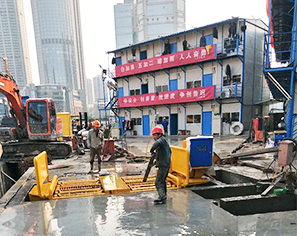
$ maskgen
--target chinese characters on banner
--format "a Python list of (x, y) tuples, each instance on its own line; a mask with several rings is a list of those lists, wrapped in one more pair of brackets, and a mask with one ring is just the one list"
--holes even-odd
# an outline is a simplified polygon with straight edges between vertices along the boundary
[(134, 62), (122, 65), (116, 66), (116, 77), (120, 77), (135, 74), (141, 73), (168, 68), (204, 61), (215, 59), (215, 49), (216, 45), (207, 45), (209, 46), (201, 47), (176, 53), (166, 55), (162, 56)]
[(209, 87), (204, 87), (188, 89), (179, 90), (163, 92), (158, 92), (158, 96), (154, 93), (138, 95), (123, 97), (118, 97), (118, 107), (121, 108), (130, 107), (147, 106), (167, 104), (176, 103), (183, 103), (201, 101), (210, 100), (214, 99), (215, 86), (207, 86)]

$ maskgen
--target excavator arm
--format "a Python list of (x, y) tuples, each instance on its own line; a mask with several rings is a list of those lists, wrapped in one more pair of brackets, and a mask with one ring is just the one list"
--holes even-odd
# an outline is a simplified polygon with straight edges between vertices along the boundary
[(14, 80), (13, 80), (9, 74), (8, 67), (6, 62), (7, 58), (3, 58), (3, 59), (5, 63), (6, 73), (8, 74), (4, 75), (0, 73), (0, 93), (1, 93), (7, 97), (9, 103), (11, 108), (16, 116), (18, 120), (20, 127), (25, 128), (26, 128), (26, 119), (24, 105), (17, 85)]

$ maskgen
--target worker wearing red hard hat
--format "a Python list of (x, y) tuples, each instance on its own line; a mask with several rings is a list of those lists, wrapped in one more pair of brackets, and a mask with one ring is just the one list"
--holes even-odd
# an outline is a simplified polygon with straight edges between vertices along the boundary
[(157, 126), (153, 128), (152, 133), (155, 142), (151, 148), (150, 151), (152, 155), (155, 155), (156, 159), (156, 167), (158, 167), (158, 171), (155, 183), (159, 197), (158, 199), (154, 200), (155, 205), (156, 204), (162, 204), (166, 203), (167, 195), (167, 189), (166, 178), (167, 178), (171, 163), (171, 149), (166, 139), (163, 134), (163, 128)]
[(92, 173), (93, 171), (93, 165), (96, 154), (98, 157), (98, 170), (100, 173), (101, 169), (101, 152), (103, 140), (103, 132), (99, 129), (100, 127), (100, 122), (97, 120), (95, 120), (92, 125), (94, 127), (88, 132), (88, 136), (87, 143), (90, 148), (90, 168), (91, 168), (89, 173)]

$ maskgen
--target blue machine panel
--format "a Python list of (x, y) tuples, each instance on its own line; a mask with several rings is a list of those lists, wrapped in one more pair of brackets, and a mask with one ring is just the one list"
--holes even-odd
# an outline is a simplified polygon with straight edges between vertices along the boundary
[(195, 167), (212, 166), (213, 148), (213, 138), (211, 137), (202, 138), (200, 137), (196, 137), (198, 138), (194, 138), (190, 139), (190, 163), (191, 167)]

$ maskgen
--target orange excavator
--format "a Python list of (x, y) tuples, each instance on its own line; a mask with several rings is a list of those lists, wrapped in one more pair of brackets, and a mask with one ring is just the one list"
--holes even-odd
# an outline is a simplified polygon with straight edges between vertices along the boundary
[(26, 106), (24, 106), (22, 96), (21, 98), (20, 92), (16, 83), (12, 76), (10, 75), (7, 63), (7, 58), (3, 58), (5, 64), (6, 74), (0, 73), (0, 93), (6, 96), (10, 106), (11, 119), (13, 119), (15, 124), (13, 127), (10, 126), (7, 132), (10, 137), (9, 141), (2, 142), (3, 153), (2, 157), (3, 159), (20, 157), (35, 155), (45, 150), (53, 158), (65, 158), (71, 154), (72, 150), (71, 146), (65, 142), (57, 140), (62, 136), (62, 124), (61, 119), (57, 117), (55, 104), (54, 100), (50, 98), (38, 99), (28, 99), (26, 102)]

